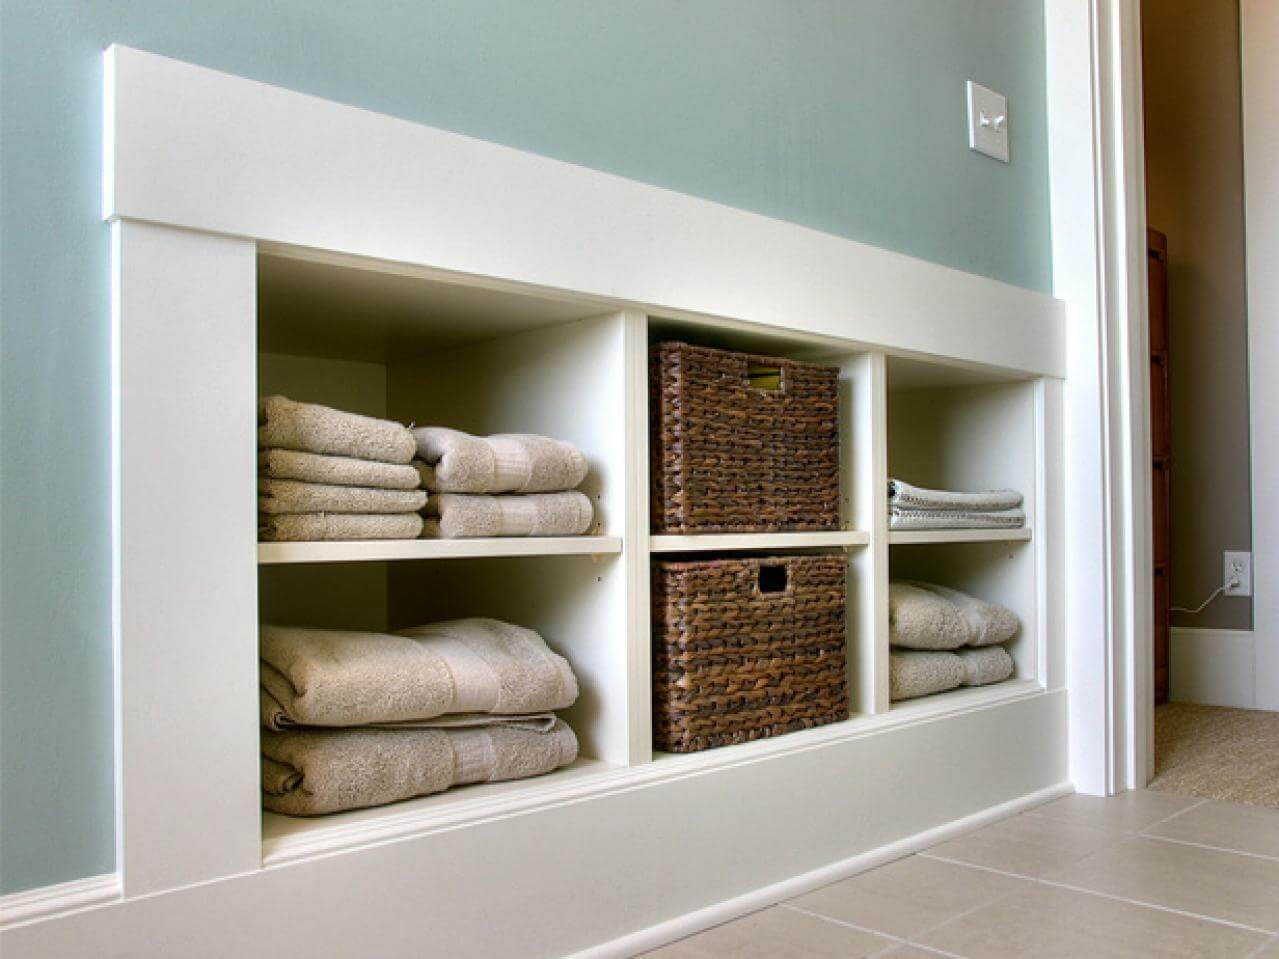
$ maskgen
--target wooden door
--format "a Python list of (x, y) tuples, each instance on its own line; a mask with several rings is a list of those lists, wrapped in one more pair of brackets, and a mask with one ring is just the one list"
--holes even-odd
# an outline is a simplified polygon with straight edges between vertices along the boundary
[(1154, 579), (1153, 601), (1154, 623), (1154, 697), (1157, 704), (1166, 702), (1169, 696), (1171, 535), (1170, 490), (1171, 464), (1171, 426), (1169, 396), (1169, 332), (1167, 286), (1167, 240), (1164, 234), (1148, 229), (1149, 340), (1150, 354), (1152, 486), (1152, 551)]

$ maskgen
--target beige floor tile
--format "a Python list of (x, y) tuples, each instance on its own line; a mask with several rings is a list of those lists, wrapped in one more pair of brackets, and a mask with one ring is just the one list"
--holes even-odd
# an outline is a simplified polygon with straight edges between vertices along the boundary
[(903, 944), (880, 954), (875, 959), (945, 959), (949, 954), (944, 952), (936, 951), (915, 945)]
[(978, 869), (915, 856), (911, 856), (791, 900), (788, 905), (834, 919), (902, 938), (906, 938), (1015, 891), (1027, 882)]
[(1265, 948), (1255, 954), (1251, 959), (1279, 959), (1279, 939), (1276, 939)]
[(1094, 891), (1279, 932), (1279, 862), (1143, 837), (1133, 837), (1050, 875), (1049, 879)]
[(1011, 818), (928, 849), (925, 854), (1022, 875), (1038, 877), (1090, 855), (1113, 843), (1116, 837), (1090, 827), (1055, 819), (1022, 815)]
[(1030, 810), (1026, 815), (1041, 816), (1074, 823), (1111, 833), (1130, 833), (1137, 832), (1203, 801), (1196, 798), (1146, 790), (1138, 790), (1107, 798), (1074, 794)]
[(1266, 940), (1266, 936), (1231, 927), (1079, 892), (1039, 884), (952, 921), (919, 937), (919, 943), (973, 959), (1012, 959), (1019, 956), (1040, 959), (1136, 959), (1194, 957), (1218, 957), (1222, 959), (1244, 959)]
[(647, 959), (858, 959), (875, 955), (894, 945), (891, 940), (781, 907), (773, 907), (714, 928), (646, 954)]
[(1208, 802), (1150, 830), (1149, 835), (1160, 836), (1262, 855), (1279, 857), (1279, 810), (1255, 806), (1217, 802)]

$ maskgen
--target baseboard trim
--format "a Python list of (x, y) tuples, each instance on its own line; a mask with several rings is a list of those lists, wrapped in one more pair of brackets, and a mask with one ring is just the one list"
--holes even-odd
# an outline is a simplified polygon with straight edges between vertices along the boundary
[(116, 900), (122, 897), (122, 886), (119, 874), (112, 873), (33, 889), (0, 897), (0, 929), (39, 920)]
[(1173, 627), (1170, 631), (1170, 700), (1181, 702), (1249, 709), (1256, 708), (1257, 694), (1255, 633), (1249, 630)]
[(923, 849), (1069, 794), (1075, 791), (1072, 783), (1063, 782), (809, 872), (738, 896), (573, 954), (567, 959), (626, 959), (728, 921), (917, 852)]

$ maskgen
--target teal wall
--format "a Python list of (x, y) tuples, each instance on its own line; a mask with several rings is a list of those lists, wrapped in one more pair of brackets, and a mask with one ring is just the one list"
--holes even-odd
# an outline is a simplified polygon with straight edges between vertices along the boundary
[[(669, 187), (1040, 290), (1050, 287), (1042, 0), (388, 0), (379, 4), (318, 0), (0, 0), (0, 893), (111, 871), (113, 867), (108, 492), (108, 235), (100, 220), (101, 48), (118, 42)], [(1010, 96), (1013, 164), (1003, 166), (966, 150), (963, 81), (970, 76)]]

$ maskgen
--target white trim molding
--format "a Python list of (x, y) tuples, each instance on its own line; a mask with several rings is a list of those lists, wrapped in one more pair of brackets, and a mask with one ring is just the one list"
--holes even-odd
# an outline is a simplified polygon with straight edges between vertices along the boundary
[(1240, 0), (1248, 321), (1253, 561), (1256, 707), (1279, 711), (1279, 588), (1270, 588), (1279, 581), (1279, 512), (1274, 509), (1273, 491), (1279, 479), (1279, 446), (1273, 440), (1279, 433), (1279, 275), (1274, 266), (1279, 257), (1279, 95), (1279, 20), (1272, 0)]
[(1170, 697), (1171, 701), (1250, 709), (1258, 707), (1255, 665), (1257, 640), (1254, 630), (1239, 630), (1175, 627), (1171, 629), (1170, 652)]
[(24, 891), (0, 897), (0, 930), (104, 904), (121, 898), (122, 887), (119, 875), (112, 873)]
[(1045, 0), (1049, 113), (1050, 166), (1055, 294), (1069, 303), (1066, 397), (1067, 473), (1066, 492), (1068, 624), (1067, 633), (1071, 775), (1081, 792), (1103, 795), (1143, 786), (1153, 762), (1151, 672), (1152, 632), (1148, 442), (1148, 373), (1146, 356), (1144, 186), (1141, 109), (1139, 8), (1136, 0)]

